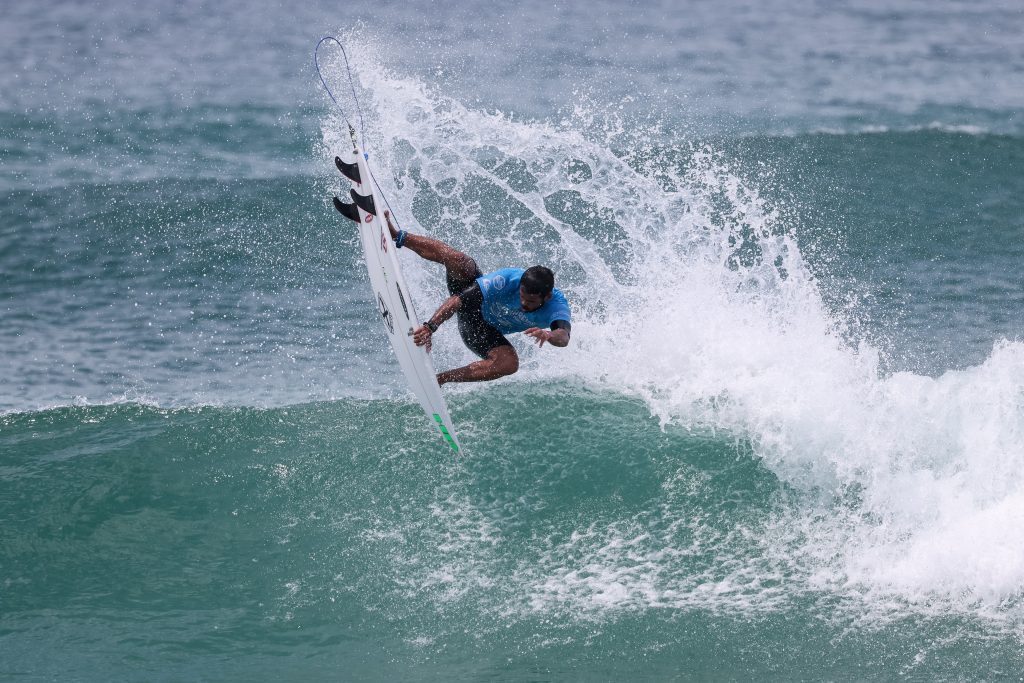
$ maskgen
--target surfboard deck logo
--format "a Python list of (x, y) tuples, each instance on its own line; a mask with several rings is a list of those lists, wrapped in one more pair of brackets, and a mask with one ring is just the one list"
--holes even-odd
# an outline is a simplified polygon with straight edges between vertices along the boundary
[(378, 293), (378, 307), (389, 334), (394, 334), (394, 327), (390, 311), (388, 309), (380, 293)]

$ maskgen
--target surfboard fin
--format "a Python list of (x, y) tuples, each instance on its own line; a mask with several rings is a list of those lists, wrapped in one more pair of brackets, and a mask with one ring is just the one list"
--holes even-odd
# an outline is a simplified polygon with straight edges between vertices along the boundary
[(334, 197), (333, 200), (334, 205), (338, 212), (347, 218), (357, 223), (361, 223), (361, 219), (355, 204), (347, 204), (342, 202), (338, 197)]
[(357, 193), (354, 188), (350, 190), (350, 195), (357, 206), (370, 214), (377, 215), (375, 204), (372, 195), (363, 196)]
[(361, 184), (361, 182), (358, 164), (344, 162), (340, 157), (336, 156), (335, 159), (335, 163), (339, 171), (346, 177), (357, 184)]

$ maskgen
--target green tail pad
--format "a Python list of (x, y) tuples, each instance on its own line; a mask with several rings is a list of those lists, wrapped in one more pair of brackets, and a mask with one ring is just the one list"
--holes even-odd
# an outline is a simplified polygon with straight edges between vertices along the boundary
[(440, 430), (443, 436), (452, 449), (458, 452), (459, 448), (449, 433), (439, 414), (433, 414), (433, 418), (438, 424)]

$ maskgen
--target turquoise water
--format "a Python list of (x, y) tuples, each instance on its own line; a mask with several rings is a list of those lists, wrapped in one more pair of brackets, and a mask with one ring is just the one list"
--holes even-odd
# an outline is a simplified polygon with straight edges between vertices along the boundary
[[(701, 6), (527, 3), (499, 8), (391, 3), (262, 7), (192, 2), (161, 10), (130, 5), (14, 4), (0, 32), (0, 208), (0, 677), (18, 680), (1018, 680), (1024, 665), (1024, 544), (1018, 531), (1024, 516), (1024, 303), (1018, 274), (1024, 225), (1021, 9), (1000, 3), (906, 3), (896, 9), (792, 2)], [(403, 227), (444, 238), (488, 267), (548, 263), (574, 306), (573, 344), (563, 350), (517, 345), (523, 362), (518, 375), (489, 385), (444, 388), (465, 453), (454, 459), (404, 387), (372, 304), (355, 237), (329, 203), (345, 187), (332, 165), (348, 134), (313, 71), (312, 46), (331, 33), (348, 46), (376, 173)], [(428, 315), (446, 295), (440, 272), (402, 252), (418, 312)], [(452, 329), (442, 328), (433, 354), (440, 369), (471, 360)], [(325, 52), (324, 75), (338, 93), (347, 78), (336, 52)]]
[[(639, 676), (643, 678), (958, 677), (970, 667), (1015, 666), (1020, 652), (1013, 633), (977, 616), (936, 613), (899, 604), (875, 605), (868, 624), (863, 598), (839, 585), (815, 585), (805, 558), (808, 530), (789, 527), (815, 505), (757, 461), (748, 443), (658, 426), (641, 402), (581, 391), (568, 399), (538, 391), (527, 402), (517, 391), (501, 390), (452, 402), (473, 428), (468, 440), (489, 455), (456, 461), (428, 443), (432, 434), (407, 402), (347, 401), (268, 410), (205, 408), (171, 410), (134, 405), (68, 408), (4, 418), (5, 480), (5, 661), (6, 675), (101, 678), (113, 671), (136, 679), (256, 678), (392, 680), (396, 678), (600, 679)], [(489, 406), (498, 400), (515, 405), (515, 418), (497, 420)], [(554, 409), (578, 427), (570, 432), (551, 425), (546, 416)], [(403, 437), (395, 452), (382, 454), (380, 445)]]

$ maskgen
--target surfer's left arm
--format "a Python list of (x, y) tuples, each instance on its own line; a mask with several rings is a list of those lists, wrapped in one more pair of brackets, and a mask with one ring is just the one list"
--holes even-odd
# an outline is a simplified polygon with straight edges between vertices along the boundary
[(543, 346), (546, 341), (554, 346), (563, 348), (568, 345), (570, 338), (571, 325), (568, 321), (562, 320), (556, 320), (551, 324), (552, 330), (546, 330), (536, 327), (527, 329), (524, 333), (529, 336), (534, 338), (539, 346)]

